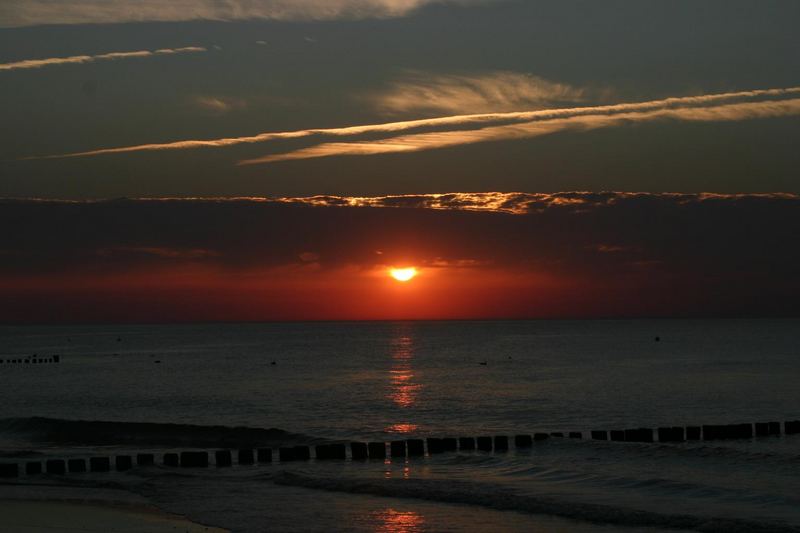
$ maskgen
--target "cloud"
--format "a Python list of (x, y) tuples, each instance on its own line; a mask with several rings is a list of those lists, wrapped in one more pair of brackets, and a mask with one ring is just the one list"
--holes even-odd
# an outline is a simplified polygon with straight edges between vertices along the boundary
[(327, 143), (282, 154), (276, 154), (240, 161), (239, 165), (247, 165), (335, 156), (350, 156), (416, 152), (486, 142), (504, 141), (531, 138), (563, 131), (585, 131), (645, 122), (668, 120), (702, 122), (735, 121), (800, 115), (800, 98), (777, 101), (752, 102), (704, 107), (666, 108), (649, 111), (632, 111), (608, 114), (579, 114), (565, 118), (540, 120), (509, 125), (469, 130), (442, 131), (398, 136), (374, 141)]
[(129, 261), (138, 256), (153, 256), (160, 259), (189, 260), (200, 259), (213, 256), (216, 254), (208, 250), (194, 249), (154, 247), (120, 246), (114, 246), (107, 248), (102, 248), (97, 250), (98, 256), (122, 258)]
[(399, 114), (415, 112), (432, 113), (462, 113), (466, 111), (473, 113), (510, 111), (522, 108), (533, 109), (584, 101), (588, 91), (566, 84), (549, 81), (533, 75), (504, 71), (477, 75), (439, 75), (422, 72), (411, 72), (401, 81), (395, 82), (389, 90), (367, 97), (377, 111), (388, 114)]
[(118, 23), (124, 22), (210, 20), (226, 21), (256, 19), (297, 20), (321, 20), (345, 18), (351, 19), (397, 17), (406, 15), (423, 6), (434, 3), (476, 3), (482, 0), (224, 0), (172, 0), (168, 2), (157, 0), (74, 0), (54, 2), (50, 0), (4, 0), (0, 6), (0, 27), (11, 27), (50, 24)]
[[(527, 130), (527, 136), (537, 129), (534, 123), (538, 121), (551, 121), (589, 116), (586, 124), (599, 125), (605, 116), (675, 110), (711, 108), (723, 103), (759, 99), (766, 100), (761, 112), (767, 111), (774, 100), (800, 94), (800, 87), (792, 87), (666, 98), (656, 100), (606, 105), (498, 113), (481, 113), (332, 128), (318, 128), (279, 132), (267, 132), (254, 135), (204, 140), (183, 140), (165, 143), (154, 143), (61, 154), (28, 157), (24, 159), (51, 159), (94, 156), (148, 151), (181, 150), (203, 148), (218, 148), (283, 140), (322, 137), (349, 137), (367, 134), (392, 134), (414, 130), (437, 130), (427, 138), (402, 138), (393, 147), (395, 151), (413, 151), (415, 146), (435, 146), (435, 138), (441, 138), (441, 142), (458, 144), (455, 138), (464, 131), (461, 140), (487, 138), (492, 134), (509, 135), (512, 129)], [(304, 158), (308, 156), (335, 155), (335, 149), (356, 153), (371, 153), (392, 149), (390, 139), (382, 145), (366, 143), (326, 146), (324, 150), (311, 149), (242, 161), (241, 165)], [(725, 110), (718, 109), (704, 114), (699, 111), (694, 117), (724, 116)], [(509, 124), (508, 130), (485, 130), (476, 129), (497, 124)], [(742, 112), (741, 117), (753, 118), (758, 111), (754, 108), (749, 114)], [(676, 113), (674, 118), (690, 119), (690, 113)], [(626, 119), (618, 115), (618, 123), (635, 120), (632, 114)], [(555, 122), (541, 128), (543, 130), (557, 128), (559, 123)], [(780, 108), (771, 108), (773, 113), (779, 112)]]
[(602, 192), (546, 193), (456, 193), (376, 197), (149, 199), (104, 201), (0, 200), (0, 224), (15, 230), (0, 233), (0, 321), (41, 320), (56, 310), (74, 319), (177, 320), (221, 319), (352, 318), (358, 305), (362, 317), (388, 317), (399, 302), (382, 283), (387, 265), (412, 264), (421, 269), (420, 287), (408, 311), (414, 316), (511, 316), (796, 315), (800, 288), (797, 278), (800, 250), (792, 244), (800, 230), (800, 194), (669, 194)]
[(246, 103), (244, 100), (240, 99), (224, 97), (206, 96), (197, 96), (191, 99), (191, 101), (196, 107), (215, 113), (226, 113), (230, 111), (242, 109), (246, 107)]
[(25, 60), (14, 62), (0, 64), (0, 71), (6, 70), (35, 69), (51, 66), (74, 64), (82, 64), (100, 61), (128, 59), (189, 53), (203, 52), (207, 51), (206, 48), (194, 46), (170, 49), (159, 49), (151, 51), (147, 50), (123, 52), (115, 52), (96, 55), (85, 55), (75, 56)]

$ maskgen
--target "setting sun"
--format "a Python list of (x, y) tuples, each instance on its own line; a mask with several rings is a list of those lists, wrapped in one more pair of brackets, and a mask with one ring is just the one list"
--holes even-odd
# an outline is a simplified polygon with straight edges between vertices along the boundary
[(417, 269), (413, 267), (407, 268), (393, 268), (389, 270), (389, 274), (397, 281), (406, 282), (411, 280), (418, 274)]

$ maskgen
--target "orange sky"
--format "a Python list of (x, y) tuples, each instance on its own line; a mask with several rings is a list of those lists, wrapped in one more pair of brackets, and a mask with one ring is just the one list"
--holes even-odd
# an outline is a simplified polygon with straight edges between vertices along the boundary
[[(665, 195), (617, 193), (564, 193), (560, 195), (482, 195), (437, 197), (435, 209), (429, 196), (370, 199), (370, 207), (340, 207), (341, 200), (287, 203), (264, 200), (141, 200), (106, 202), (9, 201), (0, 212), (0, 223), (16, 229), (0, 235), (0, 322), (121, 322), (315, 320), (452, 319), (689, 316), (775, 316), (795, 313), (800, 292), (796, 274), (800, 251), (788, 245), (800, 230), (795, 211), (800, 198), (792, 195)], [(388, 275), (391, 266), (416, 266), (419, 275), (404, 284)]]

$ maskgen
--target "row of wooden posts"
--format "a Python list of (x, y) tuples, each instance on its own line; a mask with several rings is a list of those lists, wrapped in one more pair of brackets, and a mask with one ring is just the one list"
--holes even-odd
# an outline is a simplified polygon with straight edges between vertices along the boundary
[[(654, 437), (660, 442), (679, 442), (696, 440), (746, 439), (765, 436), (800, 434), (800, 421), (785, 421), (782, 428), (780, 422), (768, 422), (751, 424), (711, 425), (680, 427), (640, 428), (621, 430), (595, 430), (590, 433), (593, 440), (636, 442), (655, 442)], [(350, 459), (357, 460), (416, 457), (431, 455), (448, 452), (465, 451), (503, 452), (509, 451), (509, 436), (483, 436), (478, 437), (411, 439), (382, 442), (350, 442)], [(25, 475), (35, 475), (44, 473), (57, 475), (86, 472), (108, 472), (112, 470), (112, 462), (110, 457), (90, 457), (87, 462), (85, 458), (51, 459), (44, 461), (29, 461), (24, 464)], [(208, 467), (210, 463), (208, 451), (185, 451), (180, 453), (164, 453), (162, 459), (163, 465), (169, 467)], [(519, 434), (513, 437), (515, 449), (531, 448), (536, 441), (543, 441), (553, 437), (583, 439), (583, 432)], [(236, 456), (239, 465), (272, 463), (274, 451), (270, 448), (238, 449)], [(346, 460), (348, 446), (342, 443), (314, 445), (314, 459), (319, 460)], [(311, 446), (278, 447), (277, 454), (280, 462), (308, 460), (312, 459)], [(119, 455), (114, 457), (113, 470), (126, 471), (134, 467), (134, 455)], [(228, 467), (233, 465), (233, 452), (229, 450), (216, 450), (214, 454), (215, 466)], [(18, 463), (0, 463), (0, 478), (18, 477), (20, 472)], [(140, 453), (135, 456), (136, 466), (153, 466), (156, 458), (154, 453)]]
[(33, 355), (33, 356), (28, 357), (5, 359), (0, 358), (0, 364), (37, 364), (60, 363), (60, 355), (44, 356)]

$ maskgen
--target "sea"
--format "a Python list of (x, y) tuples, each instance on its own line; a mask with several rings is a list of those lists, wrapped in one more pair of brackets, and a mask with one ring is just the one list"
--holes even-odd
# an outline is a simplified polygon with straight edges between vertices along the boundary
[[(70, 498), (94, 487), (143, 496), (164, 510), (237, 532), (610, 531), (800, 531), (800, 435), (776, 435), (746, 439), (676, 442), (621, 442), (590, 439), (590, 431), (799, 420), (800, 416), (800, 319), (750, 320), (436, 321), (125, 325), (0, 326), (0, 463), (154, 452), (157, 463), (123, 472), (28, 476), (2, 482), (32, 490), (46, 486)], [(456, 451), (420, 457), (332, 461), (278, 461), (277, 451), (271, 464), (239, 465), (216, 467), (213, 451), (247, 446), (272, 447), (359, 442), (387, 442), (414, 438), (499, 436), (510, 436), (509, 451)], [(211, 451), (210, 468), (175, 468), (161, 465), (162, 454), (189, 450)], [(515, 434), (563, 433), (517, 449)], [(7, 363), (36, 357), (37, 363)], [(41, 363), (58, 354), (59, 363)]]

